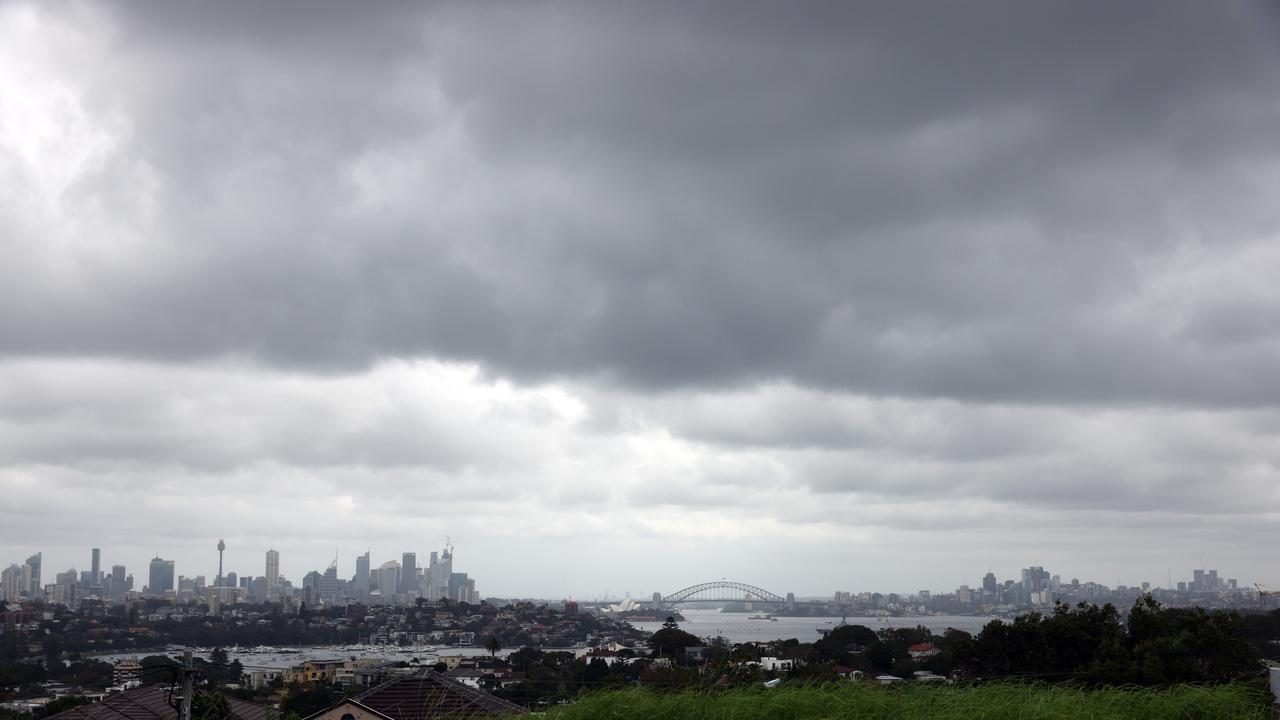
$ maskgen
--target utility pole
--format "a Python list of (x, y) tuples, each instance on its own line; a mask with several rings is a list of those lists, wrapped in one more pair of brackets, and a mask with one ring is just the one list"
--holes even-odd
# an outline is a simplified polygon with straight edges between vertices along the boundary
[(184, 652), (183, 663), (181, 670), (182, 686), (181, 710), (179, 720), (192, 720), (193, 686), (193, 678), (194, 672), (192, 662), (192, 653), (189, 649)]

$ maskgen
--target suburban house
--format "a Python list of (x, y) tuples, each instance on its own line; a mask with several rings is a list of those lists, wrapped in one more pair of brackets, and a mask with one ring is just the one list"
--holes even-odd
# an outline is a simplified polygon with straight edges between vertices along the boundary
[[(51, 716), (47, 720), (135, 720), (178, 720), (179, 714), (172, 701), (171, 687), (168, 683), (145, 685), (107, 696), (99, 702), (75, 707)], [(264, 705), (227, 696), (226, 698), (233, 720), (268, 720), (269, 708)]]
[(911, 645), (908, 649), (908, 654), (914, 659), (920, 659), (935, 656), (941, 651), (930, 643), (918, 643)]
[(526, 713), (524, 708), (452, 679), (430, 669), (422, 669), (410, 675), (390, 681), (352, 698), (345, 698), (327, 709), (309, 716), (304, 720), (430, 720), (436, 718), (492, 717), (501, 715)]

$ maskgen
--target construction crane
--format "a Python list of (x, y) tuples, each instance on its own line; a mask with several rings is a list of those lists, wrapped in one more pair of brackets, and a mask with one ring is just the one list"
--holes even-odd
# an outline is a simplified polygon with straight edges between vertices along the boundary
[(1267, 597), (1271, 596), (1280, 597), (1280, 589), (1270, 589), (1259, 584), (1255, 583), (1255, 589), (1257, 590), (1259, 598), (1259, 603), (1264, 606), (1267, 604)]

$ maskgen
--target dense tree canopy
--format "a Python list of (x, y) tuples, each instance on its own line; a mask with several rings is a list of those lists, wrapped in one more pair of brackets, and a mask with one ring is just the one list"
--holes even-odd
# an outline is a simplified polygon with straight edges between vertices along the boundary
[(650, 638), (649, 642), (656, 655), (664, 657), (677, 657), (683, 655), (685, 648), (701, 646), (703, 642), (697, 637), (680, 629), (672, 617), (668, 617), (662, 628), (655, 632)]

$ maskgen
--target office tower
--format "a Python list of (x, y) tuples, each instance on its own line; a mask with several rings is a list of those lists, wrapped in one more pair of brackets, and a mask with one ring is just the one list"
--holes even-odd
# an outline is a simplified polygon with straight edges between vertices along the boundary
[(91, 566), (90, 573), (91, 585), (96, 586), (100, 586), (102, 582), (102, 578), (100, 562), (100, 548), (91, 548)]
[(42, 597), (43, 589), (41, 568), (42, 562), (42, 552), (38, 552), (26, 560), (26, 566), (30, 567), (30, 573), (29, 584), (27, 590), (28, 596), (34, 599)]
[(993, 595), (996, 593), (998, 585), (996, 576), (990, 571), (983, 577), (983, 588), (984, 592)]
[(1034, 605), (1044, 605), (1051, 604), (1049, 588), (1050, 574), (1040, 566), (1033, 566), (1022, 570), (1022, 590), (1024, 601)]
[(13, 602), (18, 601), (23, 593), (22, 582), (23, 572), (22, 567), (12, 563), (8, 568), (0, 572), (0, 601)]
[(474, 579), (469, 578), (467, 573), (452, 573), (447, 588), (448, 597), (458, 602), (473, 603), (478, 603), (478, 593), (475, 588), (475, 583)]
[(419, 594), (419, 589), (416, 585), (418, 576), (416, 561), (416, 553), (407, 552), (402, 554), (401, 573), (400, 579), (401, 585), (398, 593), (411, 600)]
[(156, 557), (150, 561), (148, 591), (150, 595), (162, 597), (168, 592), (175, 590), (175, 563), (171, 560), (166, 560)]
[(393, 560), (385, 563), (373, 572), (374, 582), (379, 592), (384, 601), (388, 601), (393, 597), (398, 586), (401, 569), (399, 563)]
[(331, 604), (336, 601), (338, 581), (336, 561), (327, 568), (325, 572), (320, 578), (318, 586), (319, 597), (327, 604)]
[(469, 602), (465, 592), (468, 579), (467, 573), (452, 573), (447, 588), (448, 597), (453, 600), (461, 602)]
[(443, 597), (452, 597), (450, 590), (450, 580), (452, 573), (452, 546), (446, 546), (439, 558), (434, 551), (431, 555), (431, 563), (427, 570), (425, 583), (427, 599), (435, 601)]
[(233, 572), (229, 572), (224, 579), (224, 587), (231, 588), (238, 588), (238, 580), (237, 573)]
[(79, 580), (77, 571), (72, 569), (65, 572), (56, 574), (52, 600), (53, 604), (60, 604), (73, 609), (77, 604), (79, 597)]
[(1193, 580), (1191, 585), (1191, 589), (1198, 592), (1206, 590), (1205, 572), (1201, 569), (1193, 570)]
[(354, 580), (354, 591), (357, 598), (363, 602), (367, 602), (370, 588), (370, 554), (368, 551), (364, 554), (356, 557), (356, 572)]
[(280, 575), (279, 570), (279, 554), (275, 549), (270, 549), (266, 552), (265, 583), (265, 590), (266, 600), (273, 601), (277, 599), (278, 590), (277, 589)]
[(116, 599), (122, 599), (126, 591), (126, 568), (122, 565), (114, 565), (112, 568), (111, 581), (111, 596)]
[(223, 587), (224, 578), (223, 573), (223, 554), (226, 546), (224, 541), (221, 537), (216, 546), (219, 554), (218, 571), (215, 582), (215, 587), (219, 588)]

